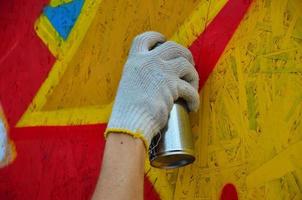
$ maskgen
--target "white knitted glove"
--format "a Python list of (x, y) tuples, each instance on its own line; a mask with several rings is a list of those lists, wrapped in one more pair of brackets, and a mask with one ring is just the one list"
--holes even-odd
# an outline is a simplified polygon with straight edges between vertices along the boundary
[[(182, 46), (170, 41), (165, 42), (164, 36), (156, 32), (146, 32), (136, 37), (133, 42), (123, 73), (119, 86), (112, 113), (105, 134), (105, 136), (113, 132), (130, 134), (143, 140), (147, 149), (148, 149), (152, 138), (167, 124), (168, 117), (174, 103), (178, 98), (182, 98), (186, 101), (190, 111), (196, 111), (199, 106), (198, 81), (199, 81), (198, 74), (194, 67), (194, 62), (190, 51)], [(159, 42), (164, 43), (153, 49), (151, 48)]]

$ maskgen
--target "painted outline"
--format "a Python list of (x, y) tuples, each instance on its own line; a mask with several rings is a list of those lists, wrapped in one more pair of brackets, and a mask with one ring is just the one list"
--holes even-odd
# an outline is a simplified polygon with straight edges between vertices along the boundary
[[(57, 59), (47, 78), (40, 88), (32, 102), (17, 124), (17, 127), (38, 126), (73, 125), (107, 123), (110, 115), (113, 102), (102, 106), (93, 106), (67, 109), (52, 111), (41, 111), (47, 100), (47, 94), (50, 94), (59, 82), (67, 68), (68, 64), (71, 60), (76, 52), (84, 37), (95, 15), (101, 1), (86, 0), (84, 4), (81, 12), (75, 25), (66, 41), (63, 40), (53, 27), (47, 18), (43, 15), (40, 16), (35, 25), (35, 29), (38, 35), (48, 47), (50, 51)], [(185, 46), (189, 46), (203, 31), (206, 27), (223, 7), (226, 4), (227, 0), (211, 3), (211, 9), (208, 9), (208, 5), (201, 1), (196, 8), (175, 33), (170, 39)], [(206, 17), (204, 17), (204, 13), (208, 13)], [(82, 30), (77, 32), (78, 29)]]

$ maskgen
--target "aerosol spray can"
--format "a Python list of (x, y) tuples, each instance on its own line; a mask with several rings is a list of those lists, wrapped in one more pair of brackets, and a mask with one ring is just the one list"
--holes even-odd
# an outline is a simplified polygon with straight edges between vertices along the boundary
[[(174, 104), (170, 113), (169, 117), (168, 122), (164, 129), (152, 139), (149, 151), (149, 159), (152, 167), (170, 169), (177, 168), (193, 163), (195, 159), (194, 152), (194, 147), (191, 129), (186, 102), (182, 99), (178, 99)], [(156, 44), (154, 48), (161, 44)]]

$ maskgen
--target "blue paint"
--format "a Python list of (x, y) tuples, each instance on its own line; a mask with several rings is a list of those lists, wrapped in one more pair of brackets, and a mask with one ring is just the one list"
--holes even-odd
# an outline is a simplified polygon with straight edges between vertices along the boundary
[(64, 4), (60, 5), (56, 7), (47, 6), (44, 10), (44, 14), (49, 20), (53, 26), (60, 35), (60, 36), (66, 40), (76, 21), (81, 11), (84, 1), (85, 0), (72, 0), (74, 1)]

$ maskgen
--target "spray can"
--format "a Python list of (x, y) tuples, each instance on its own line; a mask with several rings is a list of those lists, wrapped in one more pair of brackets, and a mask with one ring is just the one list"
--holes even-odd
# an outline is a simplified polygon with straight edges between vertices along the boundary
[(149, 156), (150, 162), (153, 167), (169, 169), (177, 168), (193, 163), (195, 159), (194, 152), (194, 148), (192, 134), (189, 120), (188, 111), (185, 101), (179, 98), (174, 104), (169, 116), (168, 122), (165, 128), (158, 134), (152, 139), (149, 151)]
[[(164, 129), (152, 139), (149, 151), (149, 158), (151, 166), (158, 168), (170, 169), (177, 168), (193, 163), (195, 160), (194, 152), (194, 147), (191, 129), (186, 103), (183, 99), (178, 99), (174, 104), (170, 113), (169, 117), (168, 122)], [(162, 44), (163, 43), (158, 43), (151, 49), (153, 49)]]

